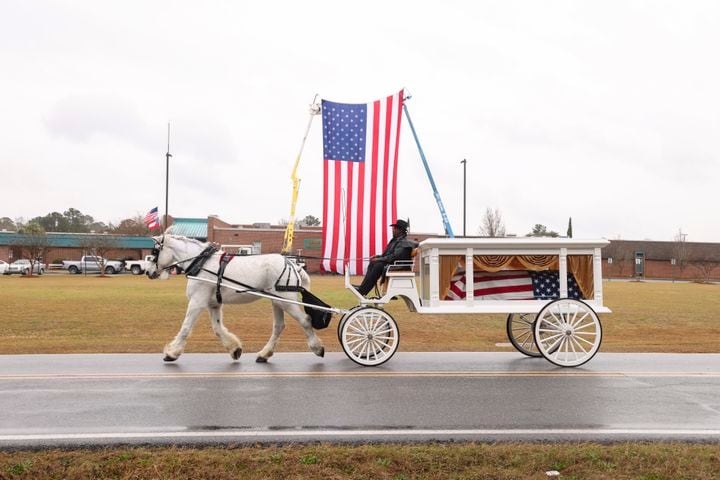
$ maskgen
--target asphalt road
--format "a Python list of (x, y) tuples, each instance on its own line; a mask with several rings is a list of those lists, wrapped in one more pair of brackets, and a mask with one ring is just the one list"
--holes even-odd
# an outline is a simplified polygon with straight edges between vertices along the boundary
[(382, 367), (368, 368), (357, 366), (340, 353), (329, 353), (323, 360), (309, 353), (276, 354), (268, 364), (256, 364), (252, 353), (234, 362), (225, 354), (185, 354), (175, 363), (163, 364), (160, 354), (36, 355), (0, 356), (0, 448), (124, 444), (192, 444), (318, 441), (344, 441), (349, 442), (451, 440), (503, 441), (516, 440), (550, 441), (571, 440), (617, 441), (628, 440), (676, 440), (720, 442), (720, 354), (598, 354), (591, 362), (580, 368), (565, 369), (515, 353), (399, 353)]

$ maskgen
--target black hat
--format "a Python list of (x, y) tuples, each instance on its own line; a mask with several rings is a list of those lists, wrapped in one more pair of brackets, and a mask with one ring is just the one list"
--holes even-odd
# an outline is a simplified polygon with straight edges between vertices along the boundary
[(390, 225), (391, 226), (400, 228), (402, 230), (407, 231), (409, 227), (409, 223), (407, 221), (400, 219), (399, 218), (396, 222)]

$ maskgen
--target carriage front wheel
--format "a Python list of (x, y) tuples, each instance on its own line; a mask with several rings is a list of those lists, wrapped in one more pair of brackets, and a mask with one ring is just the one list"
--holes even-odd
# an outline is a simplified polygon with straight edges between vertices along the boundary
[(340, 340), (343, 350), (350, 359), (363, 366), (377, 366), (383, 364), (393, 356), (399, 345), (399, 330), (396, 322), (393, 317), (383, 310), (372, 307), (364, 307), (352, 311), (345, 316), (338, 327)]
[(506, 322), (506, 327), (508, 338), (515, 349), (525, 355), (532, 357), (541, 357), (541, 353), (538, 350), (534, 340), (534, 334), (533, 330), (535, 319), (535, 314), (521, 313), (523, 314), (511, 314), (508, 315)]
[(582, 301), (564, 298), (549, 303), (539, 312), (533, 328), (535, 343), (541, 355), (553, 364), (564, 367), (573, 367), (581, 365), (589, 361), (598, 352), (602, 338), (602, 329), (600, 321), (597, 315), (589, 305)]

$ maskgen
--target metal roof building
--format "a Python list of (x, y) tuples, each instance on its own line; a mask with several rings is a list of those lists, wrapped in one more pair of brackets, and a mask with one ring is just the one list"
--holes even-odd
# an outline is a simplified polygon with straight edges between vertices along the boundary
[(172, 217), (172, 222), (168, 230), (168, 233), (196, 239), (202, 241), (207, 241), (208, 233), (208, 222), (207, 218), (176, 218)]
[[(153, 240), (149, 237), (131, 236), (104, 234), (63, 233), (47, 232), (48, 247), (55, 248), (82, 248), (84, 239), (97, 236), (106, 236), (112, 238), (117, 244), (119, 249), (152, 249), (154, 244)], [(0, 246), (12, 246), (21, 244), (27, 235), (15, 232), (0, 232)]]
[[(46, 234), (47, 244), (43, 255), (47, 263), (65, 260), (78, 260), (88, 250), (88, 246), (92, 238), (99, 237), (112, 239), (113, 243), (112, 251), (107, 256), (112, 259), (123, 259), (127, 258), (140, 259), (154, 247), (154, 243), (151, 237), (103, 234), (69, 233), (60, 233), (50, 232)], [(23, 250), (22, 246), (28, 235), (15, 232), (8, 232), (2, 231), (0, 235), (0, 260), (12, 261), (23, 257)]]

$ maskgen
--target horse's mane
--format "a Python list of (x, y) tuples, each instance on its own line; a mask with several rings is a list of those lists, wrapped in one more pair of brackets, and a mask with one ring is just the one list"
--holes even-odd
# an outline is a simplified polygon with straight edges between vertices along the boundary
[(177, 240), (183, 241), (187, 243), (192, 243), (199, 246), (203, 247), (208, 244), (206, 243), (208, 242), (202, 242), (196, 239), (174, 234), (169, 234), (165, 236), (167, 236)]

